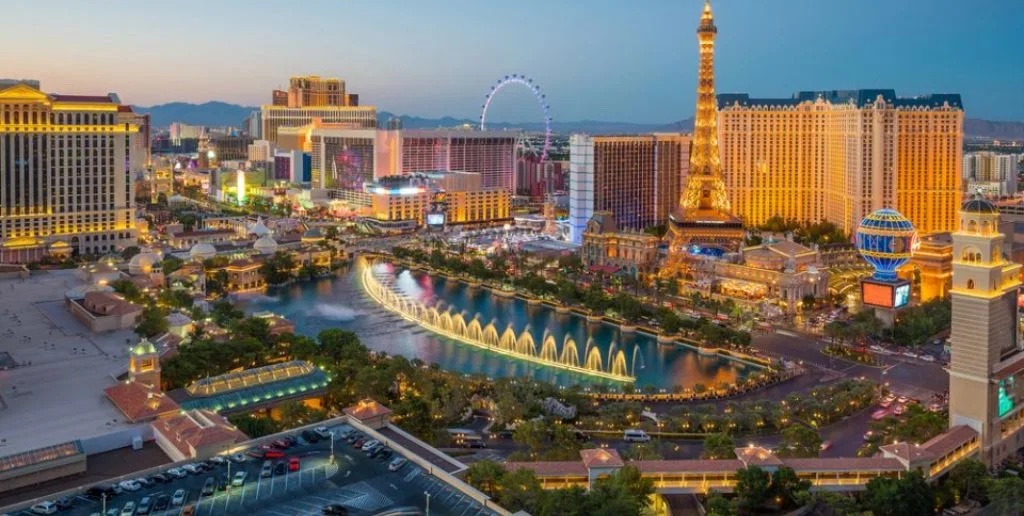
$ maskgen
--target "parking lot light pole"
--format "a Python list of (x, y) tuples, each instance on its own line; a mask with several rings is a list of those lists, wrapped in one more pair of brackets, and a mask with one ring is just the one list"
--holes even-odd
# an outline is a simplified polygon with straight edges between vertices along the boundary
[(331, 448), (329, 462), (331, 465), (335, 464), (335, 451), (334, 453), (335, 437), (333, 430), (329, 432), (331, 438), (331, 442), (330, 440)]
[(104, 493), (101, 493), (102, 507), (102, 514), (105, 516), (107, 512), (106, 504), (106, 500), (107, 496), (106, 492), (102, 492)]
[(429, 516), (430, 512), (430, 500), (431, 496), (429, 492), (428, 491), (424, 491), (425, 496), (426, 494), (426, 499), (425, 516)]

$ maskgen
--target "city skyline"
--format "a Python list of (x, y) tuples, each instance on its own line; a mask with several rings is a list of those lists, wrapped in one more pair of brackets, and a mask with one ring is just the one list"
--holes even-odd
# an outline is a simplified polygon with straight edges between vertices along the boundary
[[(362, 95), (361, 103), (400, 114), (475, 118), (488, 88), (500, 76), (518, 72), (534, 78), (546, 91), (556, 120), (602, 120), (628, 122), (669, 122), (693, 116), (696, 56), (692, 52), (692, 20), (699, 14), (701, 2), (626, 4), (602, 2), (582, 14), (570, 4), (543, 5), (527, 1), (515, 9), (468, 3), (413, 3), (313, 5), (323, 16), (307, 17), (303, 24), (276, 29), (281, 37), (263, 38), (222, 25), (204, 31), (203, 20), (233, 20), (238, 27), (271, 27), (276, 14), (269, 3), (251, 3), (245, 10), (230, 2), (207, 4), (184, 2), (184, 9), (202, 7), (194, 24), (153, 23), (181, 14), (167, 6), (122, 4), (102, 12), (58, 2), (45, 37), (33, 28), (31, 6), (13, 5), (7, 9), (13, 27), (3, 36), (33, 51), (10, 55), (3, 76), (40, 79), (45, 90), (66, 93), (116, 91), (126, 103), (148, 106), (173, 101), (200, 103), (215, 100), (245, 105), (269, 104), (269, 89), (284, 86), (282, 77), (305, 74), (341, 77)], [(719, 45), (720, 93), (747, 92), (759, 97), (786, 97), (799, 90), (894, 88), (902, 95), (962, 93), (968, 117), (1012, 121), (1024, 120), (1024, 105), (1016, 97), (1015, 85), (1024, 81), (1024, 70), (1014, 66), (1012, 36), (1024, 27), (1024, 5), (1009, 1), (990, 2), (967, 9), (955, 1), (883, 3), (879, 0), (860, 4), (865, 17), (851, 15), (848, 6), (799, 0), (768, 3), (733, 0), (714, 5), (734, 39)], [(494, 120), (529, 122), (542, 117), (528, 91), (504, 93), (488, 116)], [(100, 16), (119, 25), (115, 35), (92, 34)], [(227, 60), (216, 49), (224, 45), (245, 47)], [(883, 21), (857, 24), (856, 19)]]

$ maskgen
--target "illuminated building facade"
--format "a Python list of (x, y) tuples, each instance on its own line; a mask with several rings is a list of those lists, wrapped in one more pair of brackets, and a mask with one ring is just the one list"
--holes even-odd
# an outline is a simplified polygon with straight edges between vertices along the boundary
[(956, 228), (956, 207), (961, 199), (962, 136), (963, 110), (959, 94), (933, 94), (910, 98), (897, 97), (893, 89), (871, 90), (803, 91), (790, 98), (757, 99), (745, 94), (722, 94), (718, 98), (722, 167), (727, 193), (733, 210), (749, 226), (761, 225), (772, 216), (812, 223), (828, 219), (850, 235), (864, 216), (882, 207), (893, 207), (908, 217), (921, 233), (952, 231)]
[(647, 135), (623, 136), (594, 136), (575, 134), (570, 137), (569, 181), (570, 185), (570, 233), (574, 242), (581, 244), (586, 225), (597, 211), (606, 211), (614, 214), (618, 229), (639, 230), (664, 223), (679, 198), (682, 179), (685, 175), (690, 145), (690, 136), (679, 133), (656, 133)]
[(1017, 193), (1017, 178), (1019, 164), (1024, 156), (1019, 154), (999, 154), (989, 151), (966, 153), (963, 158), (963, 179), (968, 193), (979, 193), (987, 197), (1011, 196)]
[(741, 249), (739, 263), (717, 261), (713, 263), (714, 277), (713, 291), (735, 298), (758, 301), (764, 300), (778, 303), (782, 309), (791, 313), (796, 312), (804, 296), (827, 297), (828, 293), (829, 275), (823, 269), (818, 251), (790, 241), (781, 241)]
[(378, 154), (379, 165), (377, 177), (393, 173), (407, 174), (437, 170), (470, 172), (479, 174), (482, 189), (504, 189), (511, 192), (513, 188), (516, 138), (512, 133), (495, 131), (433, 130), (383, 130), (377, 139), (380, 143)]
[(358, 106), (358, 96), (346, 93), (344, 80), (313, 76), (291, 77), (286, 102), (282, 105), (282, 96), (279, 91), (275, 91), (272, 96), (273, 104), (261, 106), (261, 137), (281, 146), (277, 139), (279, 129), (283, 127), (300, 127), (312, 123), (315, 119), (327, 124), (343, 124), (350, 128), (376, 128), (376, 109), (372, 106)]
[(984, 199), (976, 198), (963, 203), (958, 216), (959, 227), (952, 235), (953, 248), (952, 307), (949, 417), (951, 426), (968, 425), (980, 434), (981, 459), (990, 466), (996, 466), (1022, 446), (1024, 419), (1024, 348), (1019, 335), (1017, 302), (1021, 265), (1008, 262), (1005, 236), (999, 232), (999, 213), (996, 207)]
[(900, 276), (919, 284), (919, 298), (921, 302), (945, 298), (951, 287), (952, 277), (953, 247), (951, 233), (934, 233), (920, 238), (919, 247), (911, 258), (908, 266), (900, 270)]
[(248, 152), (250, 144), (254, 141), (251, 137), (232, 135), (219, 135), (215, 136), (211, 136), (208, 141), (208, 155), (212, 161), (219, 162), (237, 160), (244, 160), (248, 159)]
[(620, 231), (617, 226), (614, 214), (607, 211), (598, 211), (592, 218), (587, 225), (582, 237), (581, 259), (587, 267), (613, 267), (625, 271), (634, 278), (652, 273), (657, 265), (659, 237), (640, 231)]
[(134, 221), (134, 164), (140, 161), (131, 154), (138, 149), (135, 140), (140, 134), (137, 115), (127, 106), (121, 105), (116, 95), (86, 96), (47, 94), (27, 84), (19, 83), (0, 90), (0, 262), (23, 262), (39, 260), (55, 247), (71, 248), (75, 252), (100, 254), (136, 244)]
[(566, 186), (566, 179), (567, 163), (559, 161), (541, 161), (539, 156), (533, 153), (521, 153), (516, 160), (515, 191), (517, 195), (526, 195), (536, 199), (542, 199), (545, 195), (560, 191), (564, 191)]
[(741, 221), (731, 213), (729, 200), (723, 180), (719, 153), (714, 71), (714, 42), (717, 32), (709, 2), (706, 0), (697, 32), (700, 58), (694, 129), (689, 157), (689, 167), (677, 206), (668, 215), (668, 228), (671, 234), (671, 242), (669, 250), (669, 269), (678, 271), (691, 253), (709, 251), (713, 254), (738, 251), (745, 236)]
[(510, 218), (511, 192), (505, 189), (483, 188), (479, 174), (466, 172), (451, 172), (441, 171), (383, 178), (377, 183), (367, 187), (371, 198), (371, 218), (367, 221), (382, 227), (399, 227), (391, 223), (408, 223), (402, 229), (426, 225), (428, 213), (440, 214), (444, 216), (442, 224), (482, 224), (503, 221)]

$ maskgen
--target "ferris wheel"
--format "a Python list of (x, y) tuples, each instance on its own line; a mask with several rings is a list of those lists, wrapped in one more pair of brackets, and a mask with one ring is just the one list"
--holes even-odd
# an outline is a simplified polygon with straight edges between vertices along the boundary
[(485, 102), (482, 106), (482, 110), (480, 116), (480, 130), (486, 130), (486, 119), (487, 111), (495, 95), (503, 88), (508, 85), (517, 85), (524, 86), (532, 92), (543, 112), (544, 118), (544, 142), (543, 149), (541, 153), (541, 160), (546, 162), (551, 144), (551, 125), (550, 106), (547, 104), (546, 95), (542, 93), (540, 87), (532, 79), (520, 74), (507, 75), (500, 79), (495, 84), (491, 86), (489, 91), (485, 96)]

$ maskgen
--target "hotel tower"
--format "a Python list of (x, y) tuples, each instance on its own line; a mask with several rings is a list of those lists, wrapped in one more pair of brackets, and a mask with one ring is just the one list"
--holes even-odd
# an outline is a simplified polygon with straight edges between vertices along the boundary
[(717, 113), (714, 80), (714, 41), (717, 34), (709, 1), (706, 1), (697, 31), (700, 58), (696, 110), (689, 159), (689, 169), (679, 200), (679, 205), (669, 216), (669, 228), (671, 235), (669, 262), (678, 264), (688, 253), (712, 250), (719, 252), (734, 252), (738, 250), (745, 236), (741, 221), (730, 213), (730, 203), (723, 180), (718, 144)]
[(952, 308), (949, 417), (951, 426), (968, 425), (980, 433), (982, 460), (989, 465), (996, 465), (1023, 445), (1024, 403), (1024, 351), (1018, 330), (1017, 299), (1021, 266), (1008, 260), (1009, 246), (1005, 235), (999, 232), (999, 212), (993, 204), (978, 197), (963, 203), (958, 214), (959, 229), (952, 234), (953, 246)]
[(141, 157), (137, 139), (143, 137), (140, 126), (144, 118), (134, 114), (129, 106), (121, 105), (116, 95), (88, 96), (49, 94), (40, 91), (37, 82), (30, 81), (0, 82), (0, 263), (37, 261), (48, 254), (65, 255), (73, 251), (92, 254), (106, 253), (135, 244), (133, 174)]

